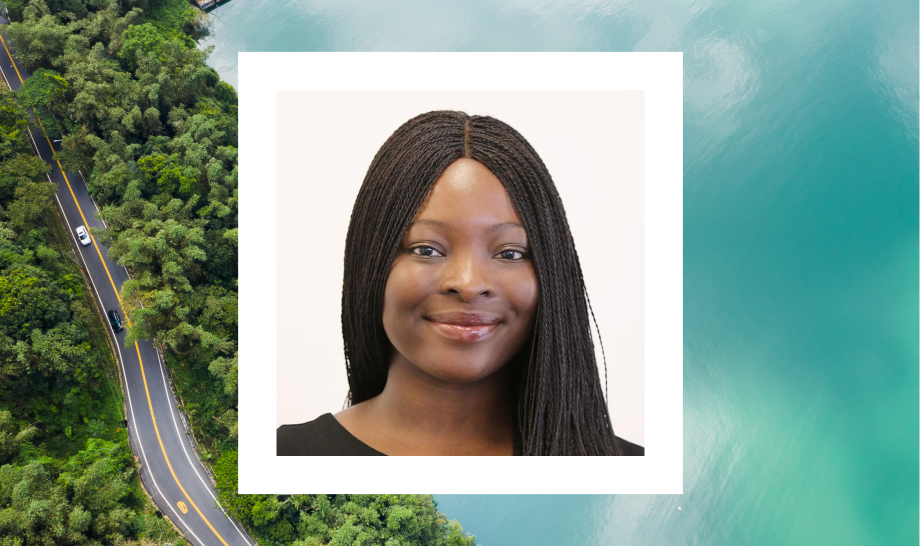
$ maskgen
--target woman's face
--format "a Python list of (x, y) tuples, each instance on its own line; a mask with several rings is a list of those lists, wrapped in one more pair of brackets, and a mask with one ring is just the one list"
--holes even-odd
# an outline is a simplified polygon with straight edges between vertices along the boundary
[(520, 350), (532, 331), (538, 296), (538, 288), (526, 232), (501, 182), (478, 161), (463, 158), (452, 163), (437, 181), (402, 241), (386, 283), (383, 317), (385, 331), (396, 352), (394, 357), (444, 382), (471, 383), (488, 377), (500, 369)]

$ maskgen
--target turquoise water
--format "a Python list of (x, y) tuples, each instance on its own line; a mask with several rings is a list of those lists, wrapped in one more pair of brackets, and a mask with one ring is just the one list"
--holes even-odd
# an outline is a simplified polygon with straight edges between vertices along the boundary
[(456, 2), (408, 0), (398, 2), (233, 0), (213, 12), (212, 63), (225, 79), (236, 85), (236, 52), (302, 50), (430, 50), (683, 51), (685, 64), (684, 323), (684, 494), (671, 496), (437, 496), (442, 511), (456, 519), (484, 545), (683, 544), (918, 544), (918, 428), (918, 330), (918, 160), (918, 6), (916, 2), (808, 1), (481, 1)]

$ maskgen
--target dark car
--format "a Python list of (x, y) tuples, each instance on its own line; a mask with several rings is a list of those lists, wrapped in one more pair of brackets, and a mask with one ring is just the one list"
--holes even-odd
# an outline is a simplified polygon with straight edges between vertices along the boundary
[(114, 310), (108, 310), (108, 316), (110, 320), (111, 325), (115, 332), (119, 332), (123, 330), (122, 322), (118, 313)]

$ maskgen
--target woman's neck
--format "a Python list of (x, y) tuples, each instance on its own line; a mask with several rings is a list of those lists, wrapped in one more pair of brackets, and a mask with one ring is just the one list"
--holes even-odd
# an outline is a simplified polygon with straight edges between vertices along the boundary
[(449, 383), (430, 376), (403, 359), (395, 358), (389, 369), (386, 386), (380, 395), (337, 415), (340, 423), (354, 435), (375, 449), (389, 455), (511, 455), (513, 450), (513, 422), (508, 369), (504, 369), (481, 381), (470, 384)]

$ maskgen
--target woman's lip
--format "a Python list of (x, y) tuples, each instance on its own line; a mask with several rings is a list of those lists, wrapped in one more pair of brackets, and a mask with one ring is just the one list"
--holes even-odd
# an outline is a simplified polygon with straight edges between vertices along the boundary
[(426, 319), (434, 322), (462, 326), (479, 326), (494, 325), (500, 322), (498, 318), (490, 315), (477, 313), (451, 312), (426, 315)]
[(436, 331), (445, 337), (452, 340), (466, 342), (477, 342), (488, 338), (497, 328), (498, 324), (487, 325), (469, 326), (442, 323), (430, 321)]

